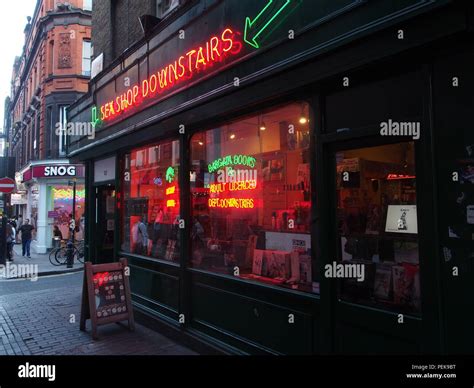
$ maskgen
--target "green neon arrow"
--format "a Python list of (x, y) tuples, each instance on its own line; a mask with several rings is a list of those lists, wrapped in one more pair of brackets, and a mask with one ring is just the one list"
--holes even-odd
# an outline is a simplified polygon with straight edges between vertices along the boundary
[(261, 35), (263, 31), (267, 29), (268, 27), (281, 13), (291, 2), (293, 0), (283, 0), (282, 4), (270, 19), (262, 26), (257, 28), (256, 25), (257, 21), (263, 17), (273, 2), (273, 0), (269, 0), (267, 4), (254, 19), (253, 21), (248, 17), (246, 17), (245, 24), (244, 37), (244, 41), (248, 44), (256, 48), (260, 47), (259, 43), (257, 42), (257, 38)]
[(101, 120), (100, 119), (98, 116), (97, 112), (97, 108), (98, 107), (94, 106), (92, 108), (91, 114), (92, 112), (92, 119), (91, 123), (94, 129), (99, 125)]

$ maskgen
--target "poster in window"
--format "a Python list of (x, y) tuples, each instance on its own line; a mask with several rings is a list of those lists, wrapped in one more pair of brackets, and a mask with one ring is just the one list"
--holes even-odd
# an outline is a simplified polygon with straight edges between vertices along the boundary
[(297, 183), (298, 187), (302, 190), (309, 190), (310, 182), (310, 171), (309, 164), (307, 163), (302, 163), (298, 165), (297, 176)]
[(385, 232), (413, 234), (417, 234), (417, 214), (416, 205), (388, 205), (387, 217), (386, 222)]
[(263, 161), (262, 169), (263, 181), (279, 181), (283, 179), (284, 173), (284, 163), (283, 158), (279, 157), (281, 158), (276, 158), (268, 160)]
[(374, 295), (377, 299), (384, 300), (388, 300), (391, 298), (392, 284), (392, 265), (388, 264), (377, 264), (376, 267), (375, 277), (374, 284)]
[(460, 169), (459, 180), (461, 184), (474, 184), (474, 159), (470, 159), (466, 160), (463, 160), (459, 161), (460, 166), (461, 165)]

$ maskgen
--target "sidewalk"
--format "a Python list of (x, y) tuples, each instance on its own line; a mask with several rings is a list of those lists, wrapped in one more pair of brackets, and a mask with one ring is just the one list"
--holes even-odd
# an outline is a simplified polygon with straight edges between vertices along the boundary
[(0, 280), (11, 279), (22, 277), (31, 277), (29, 275), (36, 276), (45, 276), (49, 275), (76, 272), (83, 270), (83, 265), (79, 262), (75, 261), (73, 268), (67, 268), (66, 265), (58, 266), (53, 266), (49, 260), (49, 253), (45, 254), (38, 254), (31, 252), (31, 259), (22, 256), (22, 249), (21, 244), (15, 244), (14, 249), (14, 255), (12, 264), (23, 266), (22, 270), (29, 274), (22, 276), (16, 275), (14, 271), (4, 271), (7, 273), (0, 273)]
[(95, 341), (91, 336), (90, 322), (88, 319), (86, 332), (79, 331), (82, 288), (82, 273), (71, 273), (63, 276), (43, 277), (36, 282), (24, 281), (0, 281), (0, 356), (5, 355), (197, 355), (193, 350), (163, 335), (137, 323), (135, 332), (129, 332), (125, 325), (112, 324), (100, 326), (98, 330), (99, 340)]

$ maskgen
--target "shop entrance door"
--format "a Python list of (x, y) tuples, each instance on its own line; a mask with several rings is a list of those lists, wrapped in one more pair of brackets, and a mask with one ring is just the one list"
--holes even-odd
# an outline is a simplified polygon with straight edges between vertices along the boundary
[(324, 266), (324, 275), (328, 280), (332, 309), (332, 348), (335, 353), (391, 354), (404, 353), (416, 354), (424, 351), (423, 346), (427, 336), (435, 337), (430, 332), (436, 325), (431, 319), (425, 320), (425, 316), (432, 317), (431, 303), (422, 303), (425, 296), (433, 290), (432, 268), (436, 265), (423, 248), (429, 238), (420, 216), (425, 213), (424, 207), (417, 195), (422, 188), (417, 187), (420, 158), (415, 158), (415, 142), (407, 141), (381, 145), (375, 140), (335, 145), (328, 155), (332, 168), (330, 179), (333, 189), (330, 194), (332, 204), (329, 216), (330, 227), (328, 256)]
[(96, 206), (95, 223), (96, 233), (94, 237), (95, 239), (95, 259), (96, 263), (105, 263), (114, 261), (114, 251), (115, 217), (116, 211), (115, 207), (116, 201), (116, 194), (114, 185), (108, 183), (108, 185), (96, 187)]

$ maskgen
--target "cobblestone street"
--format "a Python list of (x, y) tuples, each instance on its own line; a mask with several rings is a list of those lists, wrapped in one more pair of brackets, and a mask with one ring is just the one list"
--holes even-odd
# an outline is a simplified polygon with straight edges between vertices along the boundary
[[(6, 280), (0, 281), (0, 355), (191, 355), (197, 354), (156, 332), (136, 323), (136, 332), (129, 332), (124, 325), (112, 324), (99, 327), (99, 341), (93, 341), (89, 332), (80, 332), (79, 327), (82, 285), (83, 273), (74, 273), (47, 277), (40, 277), (35, 283), (28, 280)], [(88, 321), (88, 331), (91, 326)]]

